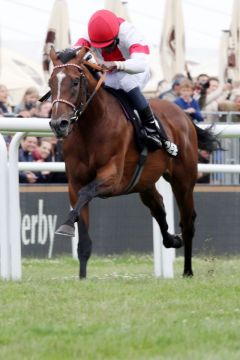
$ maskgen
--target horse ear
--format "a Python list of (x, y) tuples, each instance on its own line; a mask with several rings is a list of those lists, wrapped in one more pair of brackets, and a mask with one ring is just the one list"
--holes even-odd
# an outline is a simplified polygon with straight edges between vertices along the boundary
[(58, 58), (58, 56), (53, 46), (52, 45), (49, 53), (50, 58), (54, 64), (57, 60)]
[(78, 60), (81, 60), (88, 51), (84, 46), (77, 48), (76, 51), (76, 55)]

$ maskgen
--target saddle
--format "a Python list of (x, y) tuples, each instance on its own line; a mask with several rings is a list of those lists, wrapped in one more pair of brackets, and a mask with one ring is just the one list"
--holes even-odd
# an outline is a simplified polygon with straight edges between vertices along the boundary
[[(152, 151), (152, 149), (148, 147), (146, 143), (146, 131), (143, 126), (138, 113), (136, 109), (134, 109), (129, 99), (127, 94), (124, 90), (120, 89), (115, 89), (106, 85), (103, 85), (104, 89), (116, 97), (120, 104), (124, 112), (126, 117), (132, 124), (134, 128), (135, 132), (135, 139), (137, 147), (140, 153), (147, 146), (148, 149), (148, 150)], [(155, 119), (158, 121), (159, 127), (161, 129), (161, 133), (163, 137), (167, 139), (167, 136), (164, 128), (161, 122), (156, 114), (154, 114)]]
[(104, 89), (110, 93), (115, 97), (116, 97), (120, 104), (128, 121), (132, 123), (134, 129), (135, 137), (136, 144), (139, 152), (141, 153), (143, 149), (144, 149), (146, 145), (144, 141), (145, 137), (144, 133), (144, 129), (141, 122), (140, 118), (137, 112), (133, 107), (131, 104), (125, 91), (121, 89), (115, 89), (110, 87), (106, 85), (103, 85)]

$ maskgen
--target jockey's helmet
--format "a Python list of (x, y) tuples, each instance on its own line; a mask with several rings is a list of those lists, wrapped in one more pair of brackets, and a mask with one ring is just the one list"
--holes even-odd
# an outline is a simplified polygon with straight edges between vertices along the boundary
[(98, 48), (103, 48), (111, 45), (117, 36), (119, 31), (119, 26), (120, 26), (118, 17), (112, 12), (107, 10), (99, 10), (94, 13), (91, 17), (88, 24), (88, 32), (91, 43), (92, 46)]

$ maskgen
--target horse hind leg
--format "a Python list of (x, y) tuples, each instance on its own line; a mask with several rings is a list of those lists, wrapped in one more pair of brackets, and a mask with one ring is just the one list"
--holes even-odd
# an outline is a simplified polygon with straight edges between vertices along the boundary
[(143, 192), (140, 195), (142, 201), (150, 210), (153, 217), (155, 218), (159, 225), (162, 234), (163, 240), (163, 245), (167, 248), (179, 248), (183, 245), (181, 236), (179, 235), (170, 234), (168, 231), (168, 226), (166, 218), (166, 214), (162, 196), (160, 195), (155, 186), (154, 187)]
[(179, 186), (179, 183), (173, 183), (173, 189), (178, 205), (180, 213), (180, 226), (182, 230), (182, 234), (184, 246), (184, 269), (183, 276), (193, 276), (192, 265), (192, 243), (195, 231), (194, 221), (195, 223), (196, 213), (194, 208), (193, 191), (193, 187), (191, 184), (187, 189), (185, 182), (184, 188)]

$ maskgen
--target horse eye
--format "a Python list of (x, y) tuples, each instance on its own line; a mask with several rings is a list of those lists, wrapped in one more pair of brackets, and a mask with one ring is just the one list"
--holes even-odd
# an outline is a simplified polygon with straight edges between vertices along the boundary
[(79, 82), (80, 82), (79, 78), (77, 78), (73, 80), (73, 84), (74, 86), (78, 86)]

